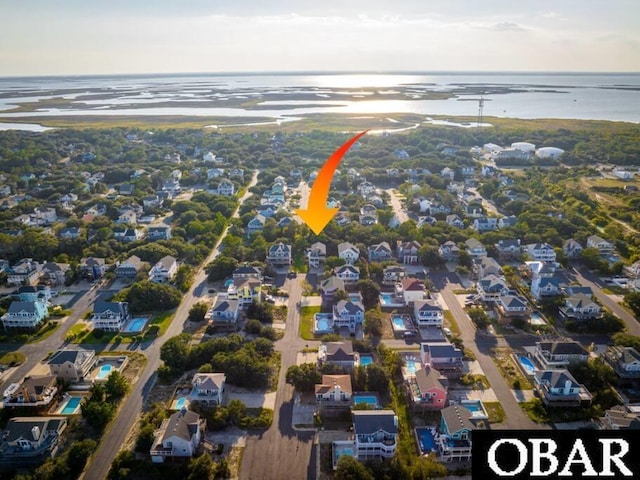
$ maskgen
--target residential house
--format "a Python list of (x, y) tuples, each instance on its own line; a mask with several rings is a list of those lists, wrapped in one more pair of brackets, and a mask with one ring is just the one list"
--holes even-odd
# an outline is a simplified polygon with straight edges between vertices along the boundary
[(237, 281), (252, 278), (260, 280), (262, 279), (262, 271), (257, 267), (246, 264), (238, 267), (233, 271), (232, 276), (233, 282)]
[(462, 351), (452, 344), (448, 342), (426, 342), (421, 344), (420, 349), (421, 362), (424, 366), (434, 368), (441, 372), (460, 372), (462, 365), (462, 360), (464, 355)]
[(353, 422), (353, 428), (355, 439), (355, 451), (357, 459), (361, 460), (382, 458), (386, 459), (391, 458), (395, 455), (397, 442), (398, 428), (398, 419), (393, 410), (360, 410), (352, 412)]
[(418, 279), (412, 278), (403, 278), (400, 283), (402, 294), (404, 301), (405, 305), (413, 304), (418, 301), (422, 301), (426, 293), (426, 289), (424, 283)]
[(177, 261), (175, 257), (168, 255), (158, 261), (149, 271), (149, 281), (156, 283), (168, 283), (172, 281), (176, 274), (178, 269)]
[(115, 271), (116, 277), (120, 279), (126, 279), (130, 280), (135, 278), (145, 265), (138, 256), (132, 255), (121, 263), (117, 264)]
[[(431, 216), (419, 216), (421, 217), (418, 217), (417, 225), (416, 223), (417, 228), (421, 228), (425, 225), (429, 225), (432, 226), (436, 224), (437, 223), (437, 219)], [(459, 228), (463, 228), (465, 224), (461, 224), (463, 226)]]
[(342, 243), (338, 244), (338, 257), (344, 260), (348, 264), (353, 264), (359, 259), (360, 251), (356, 246), (352, 244), (347, 242)]
[(465, 243), (466, 249), (469, 255), (473, 258), (478, 258), (487, 256), (487, 250), (481, 242), (474, 238), (469, 238)]
[(629, 405), (617, 405), (605, 411), (605, 416), (599, 418), (602, 427), (606, 430), (636, 430), (640, 429), (640, 412), (637, 411), (637, 407)]
[(378, 220), (377, 215), (371, 214), (361, 214), (359, 217), (359, 223), (364, 226), (371, 226), (377, 224)]
[(602, 356), (602, 359), (613, 368), (618, 380), (617, 382), (619, 386), (637, 388), (638, 381), (640, 380), (640, 354), (634, 347), (614, 346), (609, 346)]
[(335, 222), (340, 226), (344, 226), (351, 222), (350, 218), (349, 217), (346, 213), (337, 213), (339, 214), (335, 216)]
[(610, 254), (615, 253), (615, 247), (612, 243), (605, 240), (597, 235), (590, 235), (587, 240), (587, 248), (594, 248), (598, 249), (601, 254)]
[(435, 368), (427, 367), (416, 370), (414, 382), (409, 384), (410, 397), (415, 407), (421, 407), (427, 409), (437, 410), (444, 408), (447, 403), (448, 387), (448, 379), (440, 374)]
[(0, 439), (0, 450), (3, 456), (3, 463), (15, 468), (28, 467), (32, 468), (36, 465), (43, 462), (47, 458), (55, 455), (58, 450), (60, 439), (67, 426), (67, 419), (63, 417), (16, 417), (9, 419)]
[(470, 461), (472, 452), (472, 431), (476, 429), (472, 412), (462, 405), (456, 404), (442, 409), (441, 414), (441, 420), (439, 428), (439, 432), (436, 437), (436, 443), (440, 459), (445, 462), (458, 461)]
[(197, 413), (184, 409), (174, 413), (167, 419), (162, 422), (161, 426), (154, 434), (154, 440), (150, 452), (151, 459), (153, 463), (164, 463), (165, 459), (181, 458), (186, 458), (193, 457), (198, 449), (203, 437), (204, 424)]
[(500, 229), (507, 228), (515, 226), (518, 220), (518, 218), (514, 215), (510, 215), (512, 216), (507, 216), (501, 217), (498, 221), (498, 228)]
[(447, 215), (447, 217), (446, 222), (453, 227), (460, 228), (464, 228), (464, 223), (460, 217), (456, 215)]
[(519, 239), (501, 239), (495, 245), (499, 255), (500, 259), (505, 260), (516, 260), (520, 258), (521, 248), (521, 243)]
[(541, 277), (540, 276), (533, 278), (530, 289), (533, 296), (538, 300), (545, 298), (562, 295), (562, 288), (563, 284), (561, 279), (555, 276), (551, 277)]
[(442, 169), (440, 173), (441, 177), (451, 180), (454, 180), (455, 172), (452, 168), (446, 167)]
[(528, 244), (523, 247), (524, 252), (528, 255), (530, 259), (534, 261), (547, 262), (556, 262), (556, 253), (552, 246), (547, 243), (535, 243), (533, 244)]
[(144, 231), (140, 229), (133, 228), (129, 228), (124, 231), (120, 241), (131, 243), (129, 242), (134, 242), (140, 240), (144, 237)]
[(54, 400), (58, 390), (56, 377), (52, 375), (26, 376), (15, 391), (4, 397), (3, 402), (3, 407), (20, 407), (44, 410), (50, 406)]
[(79, 267), (80, 275), (81, 277), (86, 278), (90, 280), (94, 280), (102, 277), (106, 270), (106, 264), (104, 258), (91, 257), (86, 257), (81, 259)]
[(153, 210), (153, 209), (161, 207), (163, 203), (163, 199), (161, 199), (157, 194), (155, 195), (142, 197), (142, 201), (143, 207), (145, 211)]
[(130, 317), (128, 303), (126, 302), (109, 302), (97, 301), (94, 305), (92, 320), (94, 329), (107, 331), (110, 332), (120, 332), (129, 319)]
[(42, 273), (41, 265), (29, 258), (24, 258), (11, 267), (6, 271), (7, 275), (7, 284), (16, 286), (23, 285), (32, 285), (36, 283)]
[(292, 257), (291, 246), (280, 242), (270, 246), (267, 253), (267, 262), (268, 262), (275, 267), (286, 267), (290, 266), (292, 262)]
[(42, 266), (42, 280), (49, 282), (53, 286), (64, 286), (67, 279), (67, 275), (70, 269), (70, 264), (65, 263), (47, 262)]
[(640, 278), (640, 260), (638, 260), (631, 265), (629, 266), (625, 266), (624, 269), (625, 274), (631, 278), (637, 279)]
[(204, 162), (214, 162), (216, 159), (216, 155), (214, 154), (210, 151), (209, 151), (205, 153), (202, 158)]
[(565, 288), (565, 294), (569, 296), (573, 296), (579, 294), (585, 295), (589, 298), (593, 298), (593, 292), (590, 286), (580, 286), (572, 285)]
[(309, 268), (319, 268), (323, 266), (326, 259), (326, 245), (321, 242), (317, 242), (312, 245), (306, 253)]
[(444, 313), (442, 309), (439, 305), (435, 305), (432, 301), (416, 300), (414, 303), (414, 316), (416, 323), (419, 328), (433, 326), (442, 326), (444, 318)]
[[(486, 219), (484, 210), (481, 204), (475, 202), (470, 205), (464, 206), (464, 213), (466, 217), (476, 219), (480, 221), (480, 222), (484, 222)], [(474, 228), (478, 229), (477, 226), (481, 224), (474, 222)]]
[(406, 269), (404, 267), (397, 265), (390, 265), (383, 268), (383, 277), (382, 284), (387, 286), (391, 285), (395, 285), (401, 281), (402, 279), (406, 277), (407, 273)]
[(64, 349), (56, 351), (47, 362), (50, 370), (50, 374), (73, 383), (83, 383), (85, 379), (89, 379), (90, 372), (96, 363), (96, 358), (95, 351), (78, 348)]
[(174, 197), (179, 194), (180, 194), (181, 190), (180, 181), (176, 178), (172, 177), (168, 178), (162, 180), (162, 183), (159, 191), (168, 193)]
[(339, 290), (345, 290), (345, 284), (343, 280), (338, 278), (334, 276), (331, 276), (321, 282), (320, 290), (322, 299), (322, 301), (328, 303), (332, 301), (336, 292)]
[(441, 245), (438, 250), (440, 257), (446, 262), (457, 262), (460, 250), (456, 243), (450, 240)]
[(420, 243), (414, 240), (415, 241), (397, 241), (397, 245), (396, 252), (399, 262), (406, 265), (413, 265), (418, 263), (419, 255), (419, 251), (421, 247)]
[(34, 301), (12, 301), (7, 311), (1, 318), (5, 330), (9, 328), (34, 329), (38, 327), (42, 321), (48, 317), (48, 310), (45, 301), (39, 300)]
[(222, 295), (218, 295), (215, 302), (208, 315), (210, 318), (214, 327), (223, 327), (235, 329), (236, 324), (239, 317), (240, 305), (238, 300), (230, 299)]
[(334, 268), (334, 276), (341, 280), (347, 284), (353, 284), (357, 282), (360, 278), (360, 268), (352, 265), (347, 264), (340, 266)]
[(382, 243), (372, 245), (368, 247), (368, 253), (369, 261), (387, 261), (392, 259), (392, 251), (390, 246), (388, 242), (380, 242)]
[(129, 196), (133, 195), (134, 189), (135, 188), (133, 184), (128, 183), (124, 183), (119, 186), (119, 193), (122, 195)]
[(352, 387), (351, 376), (347, 374), (339, 375), (322, 375), (321, 383), (315, 385), (315, 395), (316, 403), (321, 407), (326, 406), (334, 407), (339, 406), (350, 407), (353, 390)]
[(196, 402), (205, 405), (222, 405), (223, 401), (223, 394), (225, 389), (226, 377), (224, 373), (196, 373), (191, 382), (193, 387), (190, 394), (189, 398), (192, 402)]
[(533, 358), (539, 363), (543, 370), (554, 369), (560, 369), (568, 367), (572, 363), (586, 362), (589, 357), (589, 352), (577, 342), (573, 341), (552, 341), (536, 342)]
[(247, 232), (248, 236), (250, 236), (255, 233), (262, 231), (266, 222), (266, 218), (260, 214), (258, 214), (248, 222), (247, 228)]
[(59, 232), (59, 237), (64, 240), (74, 240), (80, 238), (81, 231), (79, 227), (65, 227), (67, 228), (62, 228)]
[(235, 185), (231, 181), (224, 179), (218, 184), (216, 191), (217, 196), (218, 195), (227, 196), (231, 196), (235, 194)]
[[(45, 303), (45, 304), (51, 299), (52, 295), (50, 287), (47, 285), (40, 285), (34, 286), (30, 285), (26, 285), (18, 288), (17, 293), (17, 300), (24, 302), (32, 302), (39, 301)], [(16, 298), (16, 293), (14, 293), (13, 297)]]
[(492, 231), (496, 230), (498, 227), (497, 218), (492, 217), (488, 217), (482, 216), (483, 217), (476, 218), (473, 223), (473, 229), (479, 232), (483, 232)]
[(600, 306), (592, 300), (591, 296), (580, 293), (565, 298), (565, 304), (559, 310), (561, 314), (567, 318), (581, 320), (601, 317), (602, 310)]
[(511, 318), (518, 317), (527, 317), (530, 313), (530, 309), (528, 305), (527, 300), (520, 296), (516, 292), (510, 291), (508, 292), (502, 292), (495, 304), (495, 308), (499, 316), (499, 320), (503, 322), (508, 322)]
[(476, 274), (479, 279), (481, 279), (489, 275), (501, 276), (503, 273), (502, 267), (500, 265), (494, 258), (490, 257), (481, 257), (479, 258), (475, 258), (473, 267)]
[(244, 170), (240, 168), (232, 168), (228, 173), (229, 178), (243, 178), (244, 174)]
[(566, 255), (568, 259), (573, 260), (581, 258), (581, 256), (583, 249), (582, 245), (574, 239), (567, 239), (563, 244), (563, 251), (565, 255)]
[(355, 333), (357, 328), (363, 324), (364, 320), (364, 307), (359, 300), (349, 299), (347, 300), (340, 300), (333, 308), (333, 318), (334, 326), (340, 328), (344, 327), (348, 328), (351, 333)]
[(150, 226), (147, 231), (147, 236), (148, 240), (152, 241), (161, 240), (169, 240), (171, 237), (171, 227), (167, 225), (162, 225), (160, 226)]
[(290, 218), (292, 217), (284, 216), (286, 217), (282, 217), (277, 223), (277, 227), (282, 228), (289, 226), (292, 222), (293, 220)]
[(350, 372), (358, 362), (359, 357), (357, 353), (354, 352), (352, 343), (349, 341), (342, 341), (340, 342), (328, 342), (320, 345), (318, 349), (318, 359), (319, 363), (330, 363), (342, 366)]
[(262, 297), (262, 281), (258, 278), (246, 278), (234, 280), (227, 289), (227, 299), (236, 300), (239, 302), (241, 308), (245, 308), (253, 303), (261, 303)]
[(357, 187), (357, 191), (362, 195), (366, 197), (367, 196), (373, 194), (375, 191), (375, 187), (372, 183), (365, 180), (365, 181), (361, 182)]
[(590, 406), (592, 397), (588, 390), (582, 385), (578, 383), (568, 370), (564, 369), (540, 370), (534, 373), (534, 386), (540, 397), (545, 405), (553, 407), (571, 407)]
[(485, 302), (497, 302), (505, 290), (507, 290), (507, 285), (504, 279), (495, 275), (488, 275), (477, 281), (477, 289), (479, 297)]
[(224, 173), (224, 169), (220, 168), (212, 168), (207, 170), (207, 179), (210, 180), (212, 179), (221, 177)]

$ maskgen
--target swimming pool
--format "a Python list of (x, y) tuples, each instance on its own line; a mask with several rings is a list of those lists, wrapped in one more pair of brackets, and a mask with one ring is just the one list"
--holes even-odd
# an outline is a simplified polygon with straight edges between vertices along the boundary
[(373, 357), (368, 355), (361, 355), (360, 358), (360, 366), (367, 366), (372, 364), (373, 362)]
[(382, 305), (388, 305), (393, 303), (392, 300), (392, 295), (388, 294), (380, 294), (380, 300)]
[(145, 327), (147, 322), (147, 318), (134, 318), (127, 324), (124, 330), (124, 332), (128, 333), (141, 332)]
[(378, 404), (377, 397), (373, 395), (354, 395), (353, 398), (353, 402), (355, 405), (364, 403), (369, 405), (375, 408), (377, 408)]
[(314, 333), (327, 333), (333, 331), (333, 321), (332, 314), (326, 313), (317, 313), (314, 317)]
[(421, 454), (427, 454), (431, 452), (435, 451), (435, 443), (434, 436), (432, 432), (432, 427), (416, 427), (415, 430), (418, 440), (421, 452)]
[(406, 367), (407, 371), (409, 374), (414, 375), (418, 368), (417, 366), (418, 362), (416, 360), (410, 359), (406, 359), (405, 362)]
[(534, 374), (536, 369), (534, 364), (533, 363), (528, 357), (524, 356), (520, 356), (519, 361), (522, 366), (527, 373), (527, 374), (532, 375)]
[(336, 466), (338, 462), (340, 456), (346, 455), (348, 456), (355, 457), (355, 444), (352, 442), (333, 442), (333, 465)]
[(392, 322), (395, 329), (406, 329), (404, 319), (401, 317), (392, 317)]
[(181, 397), (177, 399), (175, 403), (175, 409), (178, 410), (182, 410), (183, 407), (188, 407), (189, 402), (187, 398), (183, 397)]
[(102, 366), (101, 366), (95, 378), (98, 380), (102, 380), (107, 378), (112, 372), (115, 368), (111, 365), (107, 364)]
[(540, 313), (540, 312), (535, 311), (531, 313), (530, 318), (530, 323), (533, 325), (545, 325), (546, 323), (545, 319), (544, 318)]
[(76, 413), (79, 408), (82, 397), (74, 396), (68, 399), (64, 405), (59, 411), (60, 414), (67, 415), (71, 415)]

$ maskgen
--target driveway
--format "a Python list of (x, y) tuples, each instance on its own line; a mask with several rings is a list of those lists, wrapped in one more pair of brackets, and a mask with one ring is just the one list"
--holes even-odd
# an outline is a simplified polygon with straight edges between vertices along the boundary
[(248, 408), (265, 408), (274, 409), (276, 394), (275, 392), (264, 393), (247, 391), (242, 389), (237, 389), (227, 386), (227, 390), (225, 391), (226, 403), (234, 399), (242, 401)]

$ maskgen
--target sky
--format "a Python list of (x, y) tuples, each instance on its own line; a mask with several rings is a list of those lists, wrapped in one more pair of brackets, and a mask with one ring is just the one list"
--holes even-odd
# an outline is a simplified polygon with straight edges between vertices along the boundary
[(19, 0), (0, 0), (0, 76), (86, 74), (201, 72), (297, 71), (553, 71), (640, 72), (640, 0), (539, 0), (535, 1), (501, 0), (207, 0)]

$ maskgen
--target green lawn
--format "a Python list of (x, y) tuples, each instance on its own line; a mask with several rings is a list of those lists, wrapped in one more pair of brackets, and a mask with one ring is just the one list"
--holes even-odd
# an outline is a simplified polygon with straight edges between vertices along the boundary
[(23, 363), (26, 361), (26, 357), (23, 353), (19, 352), (7, 352), (3, 354), (0, 353), (0, 365), (8, 365), (13, 364), (18, 365)]
[(315, 336), (313, 333), (313, 324), (314, 314), (320, 312), (320, 306), (306, 306), (301, 308), (300, 331), (299, 333), (301, 337), (306, 340), (314, 340)]
[(483, 404), (488, 413), (489, 419), (488, 418), (489, 423), (500, 423), (504, 421), (505, 417), (505, 413), (500, 403), (498, 402), (483, 402)]
[(43, 340), (47, 338), (53, 334), (60, 324), (60, 322), (56, 321), (54, 322), (49, 322), (45, 327), (41, 329), (34, 335), (30, 337), (27, 343), (35, 343)]
[(149, 323), (149, 327), (151, 325), (158, 325), (160, 328), (158, 336), (162, 336), (165, 333), (172, 321), (176, 310), (172, 310), (167, 312), (159, 312), (153, 315)]
[(450, 310), (444, 310), (445, 326), (449, 327), (453, 336), (460, 336), (461, 332), (456, 320)]
[(512, 350), (507, 348), (494, 348), (492, 351), (492, 357), (500, 372), (509, 386), (510, 388), (518, 390), (532, 390), (533, 386), (527, 377), (525, 377), (520, 368), (516, 365), (512, 355)]

